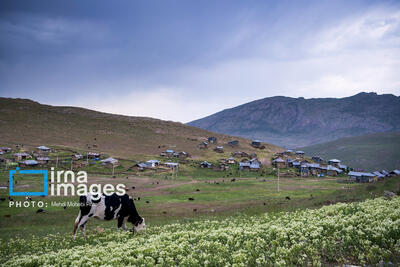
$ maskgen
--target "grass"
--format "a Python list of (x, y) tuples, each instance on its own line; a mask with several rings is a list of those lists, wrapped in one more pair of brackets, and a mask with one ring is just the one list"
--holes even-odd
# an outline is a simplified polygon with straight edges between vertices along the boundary
[[(318, 207), (332, 203), (357, 201), (382, 195), (383, 190), (400, 191), (400, 178), (393, 178), (373, 184), (348, 184), (338, 183), (337, 178), (328, 177), (322, 178), (298, 178), (280, 177), (280, 192), (277, 191), (277, 177), (268, 175), (264, 176), (260, 173), (234, 170), (235, 166), (231, 170), (223, 172), (197, 168), (188, 164), (182, 166), (177, 179), (173, 179), (169, 176), (161, 173), (143, 173), (139, 176), (133, 173), (115, 175), (115, 179), (109, 174), (94, 174), (109, 171), (97, 163), (96, 167), (89, 167), (89, 184), (96, 183), (104, 184), (109, 183), (113, 184), (124, 183), (129, 190), (127, 193), (135, 198), (141, 197), (140, 201), (135, 202), (140, 214), (147, 219), (148, 225), (158, 225), (188, 218), (221, 217), (237, 214), (256, 214), (264, 212), (275, 212)], [(29, 238), (31, 234), (40, 235), (70, 232), (74, 221), (78, 213), (78, 207), (71, 207), (55, 206), (53, 202), (77, 202), (78, 197), (33, 197), (34, 202), (43, 201), (45, 213), (36, 213), (38, 206), (25, 208), (9, 207), (9, 201), (0, 201), (0, 238), (6, 240), (10, 238)], [(16, 177), (19, 185), (15, 187), (17, 191), (22, 188), (40, 190), (42, 187), (41, 180), (34, 177)], [(104, 222), (96, 220), (90, 220), (88, 227), (93, 228), (97, 225), (107, 228), (116, 228), (116, 222)], [(0, 173), (0, 185), (6, 184), (8, 180), (8, 172), (3, 169)], [(8, 190), (0, 189), (0, 197), (7, 198)], [(14, 197), (14, 201), (24, 201), (24, 197)], [(289, 196), (292, 200), (286, 200), (285, 196)], [(194, 197), (194, 202), (188, 199)], [(233, 177), (236, 181), (232, 182)]]
[(337, 158), (343, 161), (347, 165), (354, 168), (370, 171), (383, 170), (381, 169), (392, 170), (400, 167), (400, 132), (390, 132), (388, 133), (383, 133), (360, 136), (354, 137), (342, 138), (331, 142), (314, 145), (302, 148), (308, 155), (320, 155), (326, 159)]
[[(270, 156), (281, 149), (277, 146), (266, 144), (266, 149), (262, 150), (255, 149), (250, 146), (250, 140), (211, 132), (179, 123), (148, 118), (116, 115), (98, 112), (81, 108), (69, 107), (57, 107), (44, 105), (28, 100), (20, 99), (0, 98), (0, 105), (2, 109), (0, 119), (7, 127), (0, 127), (1, 145), (8, 146), (23, 145), (22, 149), (30, 151), (41, 144), (53, 148), (67, 148), (73, 151), (85, 152), (90, 151), (96, 151), (108, 154), (113, 157), (137, 160), (143, 160), (143, 154), (152, 157), (159, 155), (162, 150), (169, 149), (180, 151), (185, 151), (192, 155), (194, 159), (216, 159), (220, 157), (229, 157), (233, 151), (239, 150), (251, 153), (256, 152), (263, 160), (269, 160)], [(201, 150), (197, 148), (198, 144), (210, 136), (218, 137), (218, 144), (212, 144), (208, 150)], [(213, 147), (224, 145), (225, 153), (221, 155), (212, 151)], [(235, 148), (227, 147), (226, 143), (233, 140), (239, 140), (239, 147)]]

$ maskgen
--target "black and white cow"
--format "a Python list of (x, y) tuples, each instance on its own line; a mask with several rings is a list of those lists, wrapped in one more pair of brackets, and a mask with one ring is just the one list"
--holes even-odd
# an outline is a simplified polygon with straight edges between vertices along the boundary
[(118, 219), (118, 229), (122, 229), (126, 230), (126, 221), (131, 222), (135, 231), (143, 230), (146, 227), (144, 218), (140, 217), (137, 211), (132, 198), (125, 194), (123, 196), (119, 196), (115, 193), (111, 195), (101, 195), (101, 197), (96, 199), (90, 194), (84, 196), (80, 196), (80, 210), (78, 216), (75, 221), (73, 233), (74, 239), (76, 238), (77, 230), (80, 227), (85, 238), (85, 225), (89, 218), (94, 217), (103, 220), (107, 220)]

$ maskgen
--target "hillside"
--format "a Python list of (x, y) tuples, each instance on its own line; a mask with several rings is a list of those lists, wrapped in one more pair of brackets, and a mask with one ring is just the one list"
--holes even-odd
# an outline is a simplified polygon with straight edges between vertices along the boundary
[[(196, 157), (203, 157), (207, 152), (198, 149), (196, 145), (209, 136), (217, 136), (219, 144), (223, 145), (232, 140), (239, 140), (239, 149), (247, 151), (255, 151), (250, 145), (250, 140), (214, 133), (180, 123), (141, 117), (133, 117), (103, 113), (86, 109), (73, 107), (58, 107), (40, 104), (30, 100), (22, 99), (0, 98), (0, 144), (7, 146), (22, 144), (28, 147), (41, 145), (52, 146), (63, 146), (85, 151), (90, 150), (108, 153), (118, 157), (131, 157), (135, 155), (158, 155), (162, 150), (169, 149), (185, 151)], [(275, 146), (266, 144), (266, 148), (263, 152), (267, 155), (280, 149)], [(228, 151), (233, 149), (226, 147)]]
[(373, 134), (355, 137), (343, 138), (334, 141), (301, 148), (303, 150), (310, 155), (320, 155), (326, 159), (333, 158), (341, 159), (344, 163), (352, 167), (368, 170), (377, 170), (384, 169), (391, 170), (396, 168), (400, 168), (400, 132), (391, 132), (385, 133)]
[(259, 139), (266, 142), (290, 148), (311, 145), (330, 141), (344, 137), (357, 136), (365, 134), (400, 130), (400, 97), (389, 94), (381, 95), (374, 93), (360, 93), (354, 96), (343, 98), (321, 98), (309, 99), (284, 97), (280, 96), (262, 99), (219, 112), (204, 118), (188, 123), (189, 125), (212, 131), (254, 139)]

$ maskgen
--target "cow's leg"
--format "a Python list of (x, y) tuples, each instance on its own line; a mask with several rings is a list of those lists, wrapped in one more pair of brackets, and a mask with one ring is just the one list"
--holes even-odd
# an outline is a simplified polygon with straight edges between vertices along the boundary
[[(78, 227), (80, 227), (82, 232), (83, 237), (86, 238), (85, 233), (85, 225), (89, 218), (89, 216), (87, 215), (85, 215), (81, 217), (78, 224)], [(75, 239), (76, 234), (74, 237)]]
[(79, 213), (76, 219), (74, 224), (73, 235), (73, 239), (76, 239), (76, 235), (77, 231), (81, 216), (81, 211), (79, 211)]
[(118, 230), (121, 230), (122, 225), (123, 227), (124, 217), (120, 216), (118, 218), (118, 226), (117, 224)]
[(124, 217), (122, 227), (125, 232), (127, 230), (126, 223), (128, 219), (128, 215), (127, 217)]
[(82, 235), (85, 240), (86, 240), (86, 236), (85, 232), (86, 228), (86, 223), (82, 225), (81, 228)]
[(121, 228), (124, 230), (126, 230), (126, 224), (128, 217), (124, 217), (120, 216), (119, 218), (118, 216), (118, 230), (121, 230)]

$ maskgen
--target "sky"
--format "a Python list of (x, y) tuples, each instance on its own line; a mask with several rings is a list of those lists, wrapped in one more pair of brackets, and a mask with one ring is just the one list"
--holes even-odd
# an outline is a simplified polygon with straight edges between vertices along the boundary
[(2, 0), (0, 4), (0, 97), (28, 98), (44, 104), (78, 106), (105, 112), (135, 116), (143, 116), (175, 121), (187, 122), (204, 117), (219, 111), (265, 97), (280, 96), (313, 98), (320, 97), (347, 97), (363, 91), (400, 95), (400, 1), (268, 1), (218, 0), (214, 1), (168, 0), (163, 1), (55, 0)]

